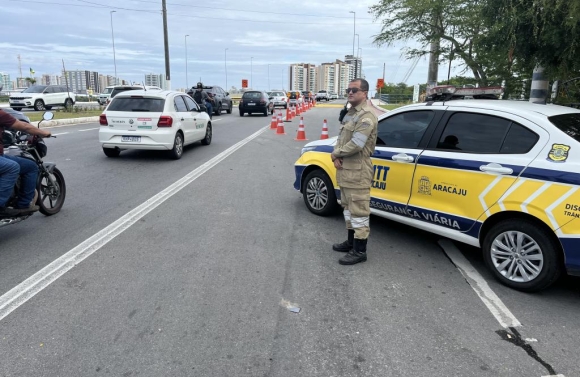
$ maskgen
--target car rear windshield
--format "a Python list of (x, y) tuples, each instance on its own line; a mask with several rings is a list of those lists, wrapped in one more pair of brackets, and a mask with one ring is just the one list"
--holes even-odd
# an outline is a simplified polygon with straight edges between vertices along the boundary
[(262, 93), (258, 92), (247, 92), (243, 94), (243, 98), (258, 99), (259, 99), (262, 97)]
[(131, 97), (119, 97), (113, 100), (107, 109), (107, 111), (115, 111), (138, 112), (163, 112), (165, 100), (156, 98), (145, 98), (141, 97), (137, 98)]
[(286, 95), (282, 92), (271, 92), (270, 95), (273, 96), (284, 96)]
[(570, 114), (565, 114), (554, 116), (548, 118), (556, 127), (569, 136), (573, 138), (577, 141), (580, 141), (580, 113), (568, 113)]
[(128, 87), (124, 88), (114, 88), (112, 92), (111, 93), (111, 98), (115, 97), (116, 95), (122, 92), (132, 90), (142, 90), (142, 88), (138, 87)]

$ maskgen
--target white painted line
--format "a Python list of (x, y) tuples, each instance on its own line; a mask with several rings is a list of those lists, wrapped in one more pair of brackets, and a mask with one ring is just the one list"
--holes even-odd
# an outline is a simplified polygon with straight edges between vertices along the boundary
[(551, 375), (541, 376), (544, 377), (566, 377), (562, 374), (557, 374), (559, 375)]
[(94, 128), (87, 129), (79, 130), (78, 131), (78, 132), (82, 132), (92, 130), (96, 130), (100, 128), (98, 127)]
[(64, 133), (60, 133), (52, 134), (52, 136), (62, 135), (67, 134), (69, 134), (69, 132), (62, 132)]
[(0, 321), (13, 311), (47, 287), (68, 271), (98, 250), (153, 210), (236, 151), (269, 129), (268, 125), (219, 154), (137, 207), (72, 249), (0, 297)]
[(222, 120), (222, 118), (218, 118), (218, 119), (209, 120), (212, 122), (218, 121)]
[(522, 325), (490, 287), (485, 280), (449, 239), (439, 240), (439, 244), (450, 259), (454, 263), (473, 289), (477, 294), (502, 327), (506, 328), (513, 327), (518, 327)]

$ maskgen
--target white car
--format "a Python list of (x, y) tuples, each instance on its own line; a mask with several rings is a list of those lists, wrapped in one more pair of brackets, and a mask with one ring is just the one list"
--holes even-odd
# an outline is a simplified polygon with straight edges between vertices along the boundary
[(287, 93), (283, 91), (272, 91), (267, 93), (270, 95), (268, 96), (272, 97), (272, 102), (274, 103), (274, 107), (281, 106), (284, 108), (287, 108), (288, 102), (288, 100)]
[(33, 108), (37, 111), (49, 110), (54, 106), (59, 106), (72, 107), (76, 100), (75, 94), (65, 86), (59, 85), (33, 85), (19, 93), (15, 93), (9, 97), (9, 103), (11, 108), (19, 112), (23, 108)]
[(107, 104), (107, 100), (108, 100), (115, 86), (107, 86), (103, 92), (98, 95), (98, 101), (100, 105), (104, 105)]
[(111, 157), (117, 157), (122, 150), (134, 149), (139, 150), (169, 150), (173, 159), (181, 158), (184, 146), (199, 141), (204, 145), (209, 145), (212, 140), (212, 127), (209, 115), (201, 110), (191, 97), (181, 92), (171, 91), (132, 90), (120, 93), (114, 97), (100, 117), (99, 141), (106, 156)]

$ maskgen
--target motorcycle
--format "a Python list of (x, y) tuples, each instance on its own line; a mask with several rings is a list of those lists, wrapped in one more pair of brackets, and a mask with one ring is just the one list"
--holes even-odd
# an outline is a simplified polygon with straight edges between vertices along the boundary
[[(34, 198), (32, 202), (39, 206), (39, 211), (46, 216), (50, 216), (57, 213), (61, 210), (65, 200), (66, 192), (66, 187), (64, 177), (54, 163), (42, 161), (47, 153), (47, 147), (41, 136), (29, 135), (20, 131), (11, 131), (5, 130), (3, 136), (4, 154), (29, 159), (37, 164), (39, 171)], [(0, 228), (9, 225), (16, 224), (30, 217), (33, 213), (18, 216), (8, 217), (0, 217)], [(21, 180), (19, 176), (15, 185), (13, 193), (5, 206), (13, 206), (18, 201), (18, 197), (20, 190)], [(39, 129), (42, 121), (52, 120), (54, 114), (51, 112), (44, 112), (43, 119), (38, 124)], [(30, 123), (27, 117), (21, 114), (11, 114), (18, 119), (25, 122)]]

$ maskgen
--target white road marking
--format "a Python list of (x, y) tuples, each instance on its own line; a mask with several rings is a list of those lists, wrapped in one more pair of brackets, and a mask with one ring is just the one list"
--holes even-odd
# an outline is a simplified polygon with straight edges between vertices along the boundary
[(0, 297), (0, 321), (8, 315), (51, 284), (75, 266), (91, 255), (153, 210), (236, 151), (269, 129), (268, 125), (229, 148), (189, 173), (185, 176), (123, 216), (108, 226), (84, 241)]
[(52, 134), (52, 136), (62, 135), (67, 134), (69, 134), (69, 132), (62, 132), (64, 133), (60, 133)]
[(212, 122), (214, 122), (222, 120), (222, 118), (218, 118), (218, 119), (209, 120)]
[(518, 327), (522, 325), (518, 320), (505, 305), (502, 301), (489, 286), (485, 280), (449, 239), (439, 240), (439, 244), (447, 255), (457, 267), (462, 274), (466, 279), (472, 288), (477, 294), (502, 327), (506, 328), (513, 327)]
[(544, 377), (565, 377), (565, 375), (561, 374), (557, 374), (559, 375), (551, 375), (541, 376)]
[(98, 127), (94, 128), (87, 129), (79, 130), (78, 131), (78, 132), (82, 132), (92, 130), (96, 130), (100, 128)]

